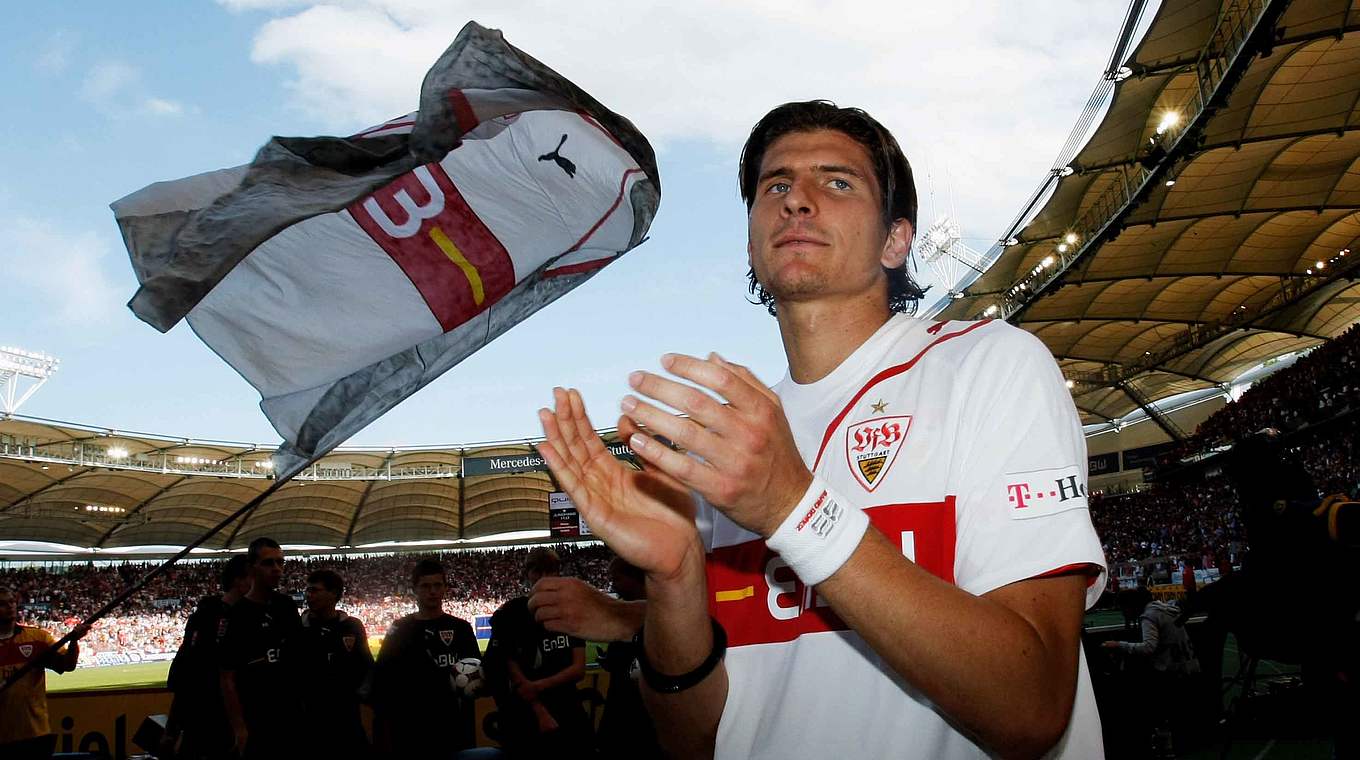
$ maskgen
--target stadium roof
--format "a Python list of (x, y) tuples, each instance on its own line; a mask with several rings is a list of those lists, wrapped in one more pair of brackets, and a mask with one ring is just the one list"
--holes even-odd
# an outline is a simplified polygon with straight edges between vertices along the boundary
[[(0, 541), (34, 541), (103, 549), (156, 545), (185, 546), (265, 490), (272, 481), (268, 465), (271, 447), (128, 433), (15, 416), (0, 419)], [(203, 546), (216, 549), (245, 547), (254, 537), (266, 535), (284, 544), (336, 547), (395, 542), (472, 540), (522, 531), (548, 530), (548, 494), (557, 488), (528, 442), (505, 443), (386, 449), (339, 448), (280, 488), (247, 517), (228, 526)], [(612, 434), (602, 436), (622, 457), (623, 451)]]
[(1108, 422), (1172, 394), (1223, 385), (1261, 361), (1333, 338), (1360, 317), (1360, 287), (1355, 280), (1360, 248), (1360, 0), (1250, 0), (1165, 0), (1124, 66), (1108, 72), (1113, 92), (1103, 119), (1080, 150), (1059, 166), (1031, 204), (1040, 210), (997, 248), (995, 262), (941, 313), (947, 318), (1004, 317), (1041, 338), (1059, 360), (1086, 423)]

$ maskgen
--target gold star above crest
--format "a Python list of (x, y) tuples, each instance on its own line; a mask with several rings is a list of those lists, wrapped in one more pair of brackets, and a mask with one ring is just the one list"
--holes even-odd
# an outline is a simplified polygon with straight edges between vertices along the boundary
[(886, 409), (887, 403), (880, 399), (877, 402), (871, 405), (873, 412), (878, 413), (883, 413)]

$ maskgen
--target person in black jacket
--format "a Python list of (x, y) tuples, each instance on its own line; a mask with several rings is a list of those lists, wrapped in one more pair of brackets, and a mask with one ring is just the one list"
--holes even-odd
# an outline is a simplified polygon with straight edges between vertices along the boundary
[(460, 660), (481, 657), (472, 626), (466, 620), (447, 614), (442, 607), (449, 588), (444, 567), (433, 559), (418, 561), (412, 573), (411, 582), (419, 610), (396, 621), (386, 633), (375, 665), (372, 690), (375, 744), (381, 756), (396, 758), (424, 758), (447, 757), (456, 751), (476, 746), (474, 703), (455, 685), (456, 665)]
[(277, 591), (283, 576), (284, 554), (276, 541), (262, 537), (250, 542), (247, 553), (252, 584), (249, 592), (232, 606), (220, 626), (218, 657), (225, 713), (232, 728), (234, 751), (244, 758), (278, 758), (292, 756), (298, 743), (300, 727), (297, 721), (299, 702), (286, 658), (289, 644), (301, 624), (294, 599)]
[(332, 570), (316, 570), (308, 576), (305, 594), (307, 609), (301, 616), (301, 625), (288, 655), (299, 689), (302, 705), (302, 723), (307, 737), (305, 750), (310, 754), (335, 760), (368, 757), (368, 740), (360, 718), (360, 692), (374, 663), (364, 625), (356, 618), (336, 609), (336, 605), (344, 590), (344, 579)]
[[(487, 676), (497, 696), (501, 739), (511, 757), (535, 758), (555, 755), (584, 756), (592, 752), (593, 737), (590, 722), (583, 708), (577, 684), (585, 673), (585, 645), (582, 639), (549, 631), (537, 621), (529, 607), (527, 595), (506, 601), (492, 616), (492, 637), (487, 650)], [(532, 588), (541, 578), (559, 575), (561, 562), (556, 553), (546, 547), (531, 550), (525, 562), (524, 577), (526, 588)]]
[[(613, 642), (599, 654), (598, 662), (610, 676), (607, 696), (598, 734), (599, 751), (602, 758), (617, 760), (638, 760), (663, 757), (654, 726), (643, 702), (638, 683), (637, 645), (630, 640)], [(614, 593), (621, 601), (632, 602), (646, 599), (645, 577), (641, 570), (617, 556), (611, 561), (609, 569)]]
[(182, 641), (169, 670), (167, 685), (173, 696), (165, 731), (161, 743), (162, 756), (172, 754), (184, 760), (209, 760), (226, 756), (232, 748), (232, 733), (224, 714), (218, 669), (217, 642), (221, 621), (229, 609), (250, 590), (250, 582), (246, 555), (235, 555), (224, 564), (220, 576), (221, 595), (207, 595), (200, 600), (186, 623)]

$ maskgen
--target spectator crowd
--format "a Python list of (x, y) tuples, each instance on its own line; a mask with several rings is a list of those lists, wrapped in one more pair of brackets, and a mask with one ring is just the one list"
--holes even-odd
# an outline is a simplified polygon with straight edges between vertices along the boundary
[[(1181, 449), (1181, 455), (1199, 453), (1240, 440), (1267, 427), (1288, 435), (1286, 450), (1302, 464), (1322, 494), (1342, 493), (1360, 497), (1360, 463), (1356, 447), (1360, 420), (1360, 326), (1354, 326), (1341, 335), (1317, 348), (1289, 367), (1263, 379), (1205, 421)], [(1164, 557), (1199, 568), (1239, 562), (1246, 539), (1236, 492), (1217, 468), (1210, 467), (1202, 480), (1181, 479), (1157, 483), (1145, 491), (1092, 498), (1092, 516), (1110, 565)]]
[[(490, 615), (507, 600), (525, 593), (520, 574), (526, 549), (371, 555), (340, 555), (305, 557), (288, 561), (281, 591), (300, 600), (306, 576), (315, 570), (330, 569), (346, 578), (347, 590), (340, 608), (365, 622), (373, 635), (380, 635), (392, 622), (416, 609), (409, 585), (410, 570), (422, 559), (437, 559), (449, 568), (450, 588), (445, 610), (468, 621)], [(118, 610), (98, 621), (82, 642), (80, 665), (111, 664), (131, 659), (166, 659), (178, 649), (186, 620), (200, 597), (218, 592), (219, 560), (179, 564), (141, 591)], [(155, 566), (149, 563), (129, 562), (115, 565), (74, 564), (46, 567), (0, 568), (0, 585), (17, 589), (21, 605), (20, 621), (58, 633), (68, 630)], [(565, 574), (583, 579), (599, 588), (609, 588), (608, 565), (611, 555), (603, 546), (575, 547), (558, 547)]]

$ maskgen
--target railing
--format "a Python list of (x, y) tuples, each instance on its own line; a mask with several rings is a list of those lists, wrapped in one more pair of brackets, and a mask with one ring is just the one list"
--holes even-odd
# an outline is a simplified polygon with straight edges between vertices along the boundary
[(1214, 97), (1269, 6), (1269, 0), (1229, 0), (1213, 34), (1202, 50), (1195, 66), (1198, 86), (1177, 110), (1179, 117), (1172, 123), (1163, 123), (1150, 138), (1143, 159), (1111, 170), (1106, 175), (1117, 172), (1107, 187), (1086, 210), (1077, 217), (1048, 257), (1014, 282), (1001, 296), (1000, 300), (986, 307), (973, 318), (997, 317), (1008, 319), (1027, 306), (1041, 292), (1062, 277), (1073, 264), (1091, 252), (1109, 227), (1131, 209), (1134, 202), (1161, 171), (1184, 137), (1194, 131), (1205, 116), (1205, 107)]
[[(0, 458), (75, 468), (95, 467), (162, 474), (197, 475), (247, 479), (269, 479), (273, 477), (271, 468), (256, 465), (269, 460), (235, 456), (219, 461), (204, 461), (200, 458), (184, 461), (185, 457), (165, 452), (119, 455), (111, 454), (108, 448), (73, 442), (46, 443), (33, 441), (0, 441)], [(318, 463), (304, 470), (292, 479), (304, 481), (353, 481), (457, 478), (461, 472), (457, 465), (431, 465), (366, 467), (356, 466), (337, 468)]]

